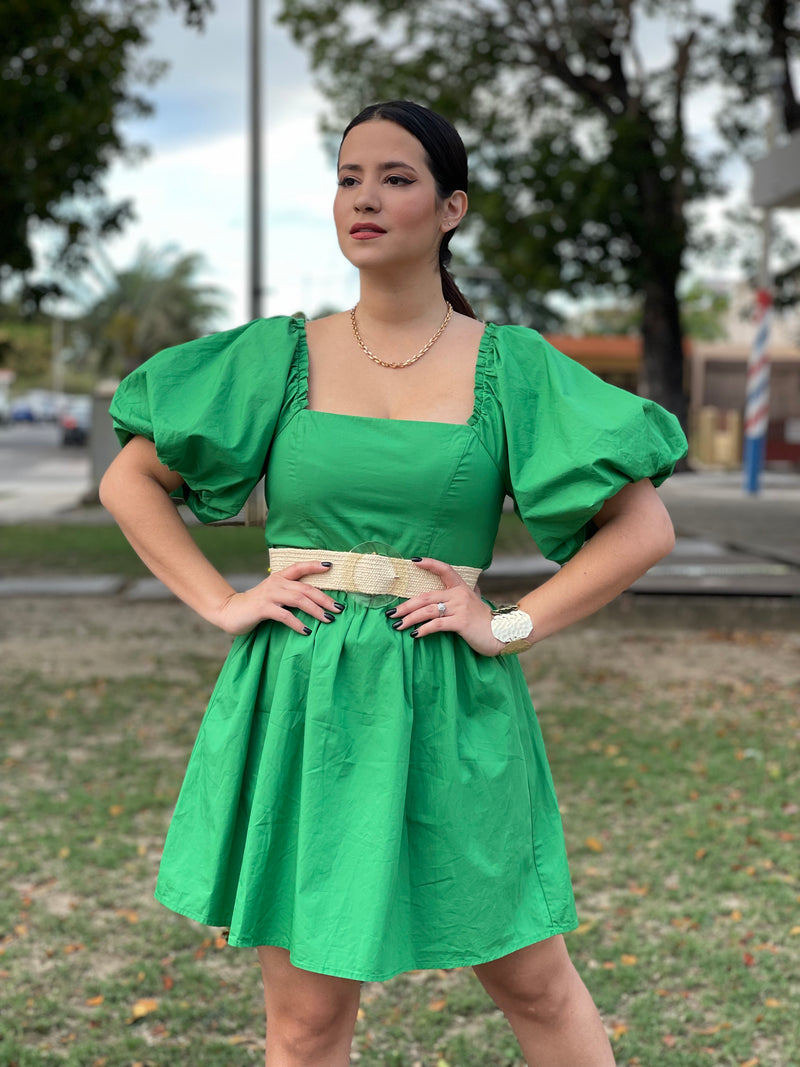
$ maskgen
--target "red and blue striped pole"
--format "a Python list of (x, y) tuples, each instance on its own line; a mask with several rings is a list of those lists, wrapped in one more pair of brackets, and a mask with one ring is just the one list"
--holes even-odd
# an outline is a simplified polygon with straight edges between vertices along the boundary
[(770, 367), (768, 353), (769, 332), (772, 313), (772, 296), (766, 289), (760, 288), (756, 295), (756, 318), (757, 328), (747, 367), (744, 437), (744, 488), (747, 493), (758, 494), (760, 476), (764, 465), (769, 407)]

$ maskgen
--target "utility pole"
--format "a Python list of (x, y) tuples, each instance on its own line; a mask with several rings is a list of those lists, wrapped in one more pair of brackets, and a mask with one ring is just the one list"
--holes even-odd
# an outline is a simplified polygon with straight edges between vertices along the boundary
[[(262, 295), (264, 290), (262, 248), (263, 244), (262, 149), (262, 90), (261, 86), (262, 36), (261, 0), (250, 0), (249, 36), (250, 78), (250, 133), (249, 142), (250, 170), (249, 258), (250, 278), (250, 299), (249, 316), (251, 320), (262, 317)], [(266, 514), (263, 483), (259, 482), (246, 501), (244, 509), (244, 525), (264, 525)]]
[(261, 317), (261, 304), (263, 289), (262, 264), (262, 129), (261, 48), (261, 0), (250, 0), (250, 136), (249, 143), (250, 165), (250, 215), (249, 219), (250, 239), (250, 319)]

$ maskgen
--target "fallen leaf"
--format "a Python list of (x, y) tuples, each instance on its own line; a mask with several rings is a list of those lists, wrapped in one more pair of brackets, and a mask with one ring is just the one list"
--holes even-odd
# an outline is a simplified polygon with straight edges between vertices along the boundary
[(143, 998), (135, 1002), (132, 1009), (132, 1014), (130, 1022), (135, 1022), (150, 1014), (158, 1009), (158, 1001), (153, 998)]
[(620, 1039), (624, 1035), (628, 1033), (628, 1029), (627, 1025), (620, 1023), (614, 1025), (612, 1033), (612, 1039), (616, 1041)]
[(596, 853), (602, 853), (604, 850), (604, 846), (601, 841), (594, 837), (587, 837), (584, 842), (585, 846), (592, 851)]
[(753, 955), (748, 952), (743, 954), (743, 961), (746, 967), (751, 967), (755, 965), (756, 961)]
[(440, 1012), (446, 1007), (447, 1003), (446, 997), (430, 1001), (426, 1009), (431, 1012)]
[(662, 1037), (662, 1042), (666, 1047), (671, 1048), (675, 1047), (677, 1039), (673, 1035), (669, 1034)]
[(119, 917), (124, 918), (131, 924), (139, 923), (139, 916), (138, 912), (132, 909), (117, 909), (115, 913)]
[(638, 961), (638, 956), (631, 954), (623, 954), (621, 957), (621, 963), (625, 966), (632, 966), (636, 965)]
[(733, 922), (740, 922), (743, 916), (739, 909), (734, 909), (730, 915), (730, 920)]
[(104, 995), (98, 995), (93, 997), (89, 998), (85, 1002), (87, 1006), (97, 1006), (101, 1005), (104, 1001)]
[(798, 925), (793, 927), (790, 931), (790, 935), (792, 936), (796, 936), (800, 935), (800, 925)]
[(124, 809), (122, 805), (118, 804), (114, 804), (109, 807), (108, 812), (112, 817), (118, 817), (123, 813)]
[(758, 1067), (760, 1060), (758, 1057), (754, 1057), (740, 1064), (740, 1067)]
[(72, 943), (64, 946), (63, 951), (66, 954), (72, 954), (80, 951), (85, 950), (86, 946), (82, 943)]
[(770, 997), (765, 1000), (765, 1006), (769, 1008), (781, 1008), (784, 1006), (782, 1001), (778, 999)]
[(700, 861), (706, 857), (707, 853), (707, 849), (701, 847), (695, 851), (694, 855), (695, 861)]

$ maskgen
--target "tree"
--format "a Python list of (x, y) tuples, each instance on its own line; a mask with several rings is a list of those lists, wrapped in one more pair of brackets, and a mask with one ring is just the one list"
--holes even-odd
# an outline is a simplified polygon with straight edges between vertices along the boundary
[[(161, 5), (155, 0), (0, 0), (0, 273), (0, 281), (29, 272), (35, 264), (31, 240), (33, 230), (44, 225), (59, 235), (55, 258), (68, 268), (84, 266), (87, 246), (98, 238), (119, 231), (132, 214), (130, 202), (108, 203), (103, 183), (114, 160), (133, 157), (139, 150), (127, 142), (122, 123), (129, 117), (147, 115), (152, 107), (135, 85), (152, 83), (164, 69), (164, 64), (140, 64), (139, 54), (148, 42), (147, 28)], [(172, 10), (182, 10), (187, 24), (201, 28), (214, 0), (167, 0)], [(55, 288), (51, 282), (32, 289), (36, 298)]]
[(687, 132), (686, 117), (693, 93), (719, 70), (718, 53), (724, 27), (687, 0), (467, 0), (284, 0), (280, 17), (300, 43), (307, 44), (323, 90), (334, 103), (337, 125), (372, 100), (408, 96), (451, 117), (466, 139), (474, 174), (472, 231), (480, 260), (496, 268), (522, 303), (531, 290), (580, 296), (600, 290), (624, 299), (638, 293), (642, 303), (643, 391), (685, 419), (682, 342), (678, 287), (688, 254), (706, 239), (691, 224), (698, 203), (720, 190), (720, 152), (701, 151)]
[(103, 291), (76, 325), (84, 338), (84, 347), (91, 353), (95, 367), (100, 373), (120, 376), (128, 373), (155, 352), (206, 333), (223, 309), (217, 287), (200, 284), (195, 278), (203, 260), (196, 254), (179, 254), (173, 249), (153, 250), (143, 245), (133, 265), (119, 272), (106, 263)]

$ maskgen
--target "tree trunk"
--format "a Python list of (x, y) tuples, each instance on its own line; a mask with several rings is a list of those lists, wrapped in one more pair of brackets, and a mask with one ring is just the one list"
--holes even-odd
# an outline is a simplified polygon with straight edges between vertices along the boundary
[(683, 339), (680, 321), (680, 312), (676, 289), (678, 280), (671, 277), (652, 278), (645, 282), (642, 327), (642, 360), (640, 374), (640, 390), (643, 395), (656, 401), (678, 417), (685, 431), (687, 425), (688, 410), (684, 382)]

